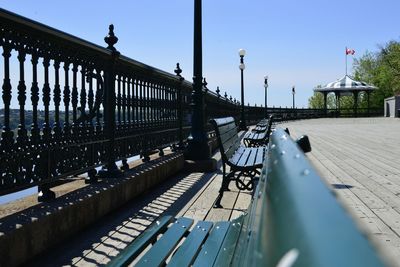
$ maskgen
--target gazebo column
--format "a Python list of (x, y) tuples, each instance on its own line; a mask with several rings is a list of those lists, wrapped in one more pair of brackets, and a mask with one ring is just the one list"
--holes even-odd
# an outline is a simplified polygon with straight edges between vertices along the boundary
[(354, 116), (357, 117), (358, 99), (358, 96), (359, 92), (357, 91), (353, 91), (354, 101)]
[(367, 115), (369, 118), (370, 114), (370, 91), (366, 91), (367, 95)]
[(336, 117), (339, 117), (340, 113), (340, 93), (341, 92), (335, 91), (336, 103)]
[(327, 116), (327, 96), (328, 92), (323, 92), (324, 98), (324, 108), (325, 116)]

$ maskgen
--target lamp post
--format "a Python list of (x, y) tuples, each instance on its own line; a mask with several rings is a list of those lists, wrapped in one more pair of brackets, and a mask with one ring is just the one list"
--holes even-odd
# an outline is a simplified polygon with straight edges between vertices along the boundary
[(295, 87), (293, 84), (292, 89), (293, 103), (292, 109), (293, 108), (294, 110), (295, 106)]
[(194, 160), (207, 160), (211, 158), (210, 151), (208, 145), (208, 141), (204, 126), (204, 101), (203, 97), (202, 57), (202, 9), (201, 0), (194, 0), (194, 42), (193, 79), (193, 87), (191, 105), (192, 109), (191, 126), (191, 131), (188, 140), (188, 146), (185, 155), (185, 159)]
[(243, 59), (246, 53), (247, 52), (243, 49), (239, 49), (240, 63), (239, 68), (241, 72), (241, 117), (239, 125), (239, 129), (242, 130), (247, 130), (246, 121), (245, 123), (244, 104), (244, 85), (243, 72), (245, 68), (245, 63), (244, 65)]
[(267, 118), (267, 95), (268, 81), (268, 77), (267, 74), (264, 78), (264, 82), (265, 94), (265, 118)]
[(211, 157), (211, 150), (208, 144), (208, 138), (205, 129), (205, 117), (204, 110), (205, 106), (203, 94), (203, 85), (207, 83), (203, 81), (202, 74), (202, 0), (194, 0), (194, 46), (193, 69), (193, 88), (191, 100), (192, 113), (191, 120), (191, 132), (187, 139), (188, 141), (188, 145), (184, 154), (185, 156), (185, 164), (190, 171), (203, 172), (211, 172), (216, 170), (217, 166), (217, 161)]

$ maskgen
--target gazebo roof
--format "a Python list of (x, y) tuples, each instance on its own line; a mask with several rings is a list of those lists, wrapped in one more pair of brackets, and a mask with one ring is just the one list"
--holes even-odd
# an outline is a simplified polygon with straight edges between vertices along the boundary
[(315, 92), (333, 92), (338, 91), (342, 92), (361, 91), (371, 91), (377, 89), (377, 87), (368, 84), (364, 82), (353, 80), (350, 76), (346, 75), (345, 76), (338, 80), (334, 82), (329, 83), (322, 87), (317, 88), (313, 88)]

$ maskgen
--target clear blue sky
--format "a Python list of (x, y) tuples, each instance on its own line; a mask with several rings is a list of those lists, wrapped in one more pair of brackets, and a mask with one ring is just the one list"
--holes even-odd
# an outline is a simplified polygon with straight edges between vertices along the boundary
[[(296, 105), (305, 108), (314, 86), (332, 81), (343, 76), (345, 71), (344, 50), (346, 46), (355, 49), (357, 58), (367, 51), (377, 51), (379, 44), (383, 44), (391, 40), (399, 40), (400, 32), (400, 0), (382, 0), (378, 1), (366, 0), (302, 0), (269, 1), (265, 0), (242, 1), (232, 0), (203, 0), (203, 74), (207, 79), (209, 89), (215, 90), (217, 86), (239, 100), (240, 94), (240, 78), (238, 48), (244, 48), (247, 52), (245, 59), (245, 102), (264, 104), (263, 75), (269, 75), (268, 104), (278, 106), (291, 106), (291, 86), (296, 85)], [(48, 25), (100, 45), (105, 45), (103, 38), (107, 33), (109, 24), (113, 22), (119, 41), (116, 47), (122, 54), (152, 66), (173, 73), (176, 62), (180, 62), (185, 78), (191, 80), (193, 59), (193, 1), (188, 0), (94, 1), (70, 0), (66, 1), (46, 0), (0, 0), (0, 7)], [(349, 57), (349, 66), (353, 63)]]

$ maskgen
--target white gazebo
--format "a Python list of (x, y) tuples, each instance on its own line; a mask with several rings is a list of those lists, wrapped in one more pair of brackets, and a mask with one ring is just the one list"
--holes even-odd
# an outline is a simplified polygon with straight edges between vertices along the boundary
[(340, 79), (336, 81), (329, 83), (322, 87), (315, 87), (313, 91), (322, 93), (324, 96), (324, 107), (327, 112), (327, 95), (330, 93), (335, 93), (336, 99), (336, 110), (340, 113), (340, 95), (354, 95), (354, 113), (357, 117), (358, 100), (358, 96), (360, 92), (365, 92), (367, 95), (368, 109), (367, 111), (369, 115), (370, 105), (370, 93), (374, 90), (378, 88), (368, 84), (364, 82), (354, 80), (350, 76), (346, 75)]

